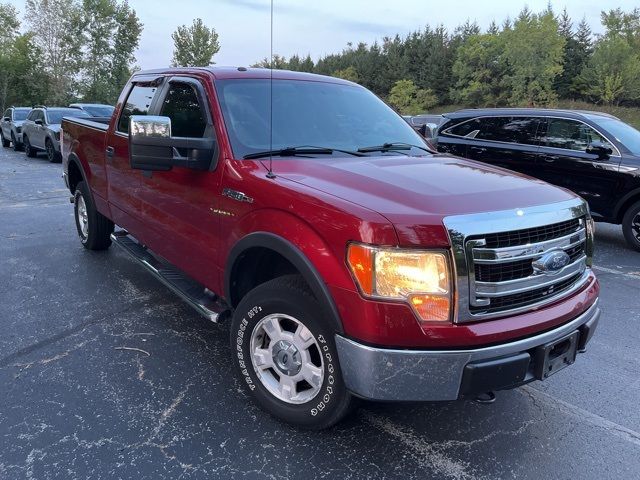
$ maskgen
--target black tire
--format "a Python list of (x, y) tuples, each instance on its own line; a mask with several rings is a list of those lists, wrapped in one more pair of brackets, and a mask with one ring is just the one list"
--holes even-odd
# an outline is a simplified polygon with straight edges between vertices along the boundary
[(33, 158), (37, 157), (37, 151), (32, 147), (28, 138), (29, 137), (23, 136), (23, 141), (25, 153), (29, 158)]
[(0, 129), (0, 139), (3, 147), (5, 148), (9, 148), (11, 143), (10, 140), (5, 139), (4, 135)]
[[(353, 398), (344, 385), (335, 344), (333, 330), (320, 314), (323, 310), (300, 275), (288, 275), (271, 280), (251, 290), (240, 302), (234, 313), (231, 328), (231, 345), (233, 354), (235, 369), (244, 387), (262, 409), (281, 420), (301, 428), (318, 430), (330, 427), (342, 419), (350, 410)], [(323, 372), (322, 383), (317, 393), (305, 403), (293, 404), (280, 399), (268, 389), (258, 376), (252, 360), (251, 349), (251, 339), (257, 325), (274, 314), (286, 315), (293, 318), (309, 330), (314, 337), (315, 344), (309, 347), (308, 353), (314, 353), (316, 367)], [(268, 345), (263, 347), (273, 354), (275, 347), (267, 335)], [(275, 364), (270, 370), (280, 375), (284, 375), (281, 371), (277, 370)], [(311, 384), (306, 384), (313, 390)]]
[(50, 163), (56, 163), (60, 161), (60, 153), (56, 152), (52, 142), (49, 138), (45, 142), (46, 152), (47, 154), (47, 158)]
[(626, 211), (622, 221), (622, 225), (623, 233), (628, 244), (637, 251), (640, 251), (640, 202), (636, 202)]
[[(90, 250), (103, 250), (108, 249), (111, 244), (110, 234), (114, 231), (114, 223), (96, 210), (91, 196), (88, 187), (83, 180), (77, 184), (74, 196), (74, 214), (78, 234), (84, 247)], [(83, 204), (85, 207), (86, 216), (78, 213)], [(86, 228), (81, 224), (86, 222)]]
[(13, 150), (17, 152), (22, 151), (23, 147), (23, 144), (19, 142), (17, 142), (16, 138), (13, 132), (11, 134), (11, 141), (13, 145)]

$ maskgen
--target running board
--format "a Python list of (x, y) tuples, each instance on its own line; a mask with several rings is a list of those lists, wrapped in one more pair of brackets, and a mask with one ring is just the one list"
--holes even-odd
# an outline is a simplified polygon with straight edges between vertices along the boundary
[(222, 299), (202, 285), (188, 276), (165, 260), (152, 254), (148, 249), (130, 237), (127, 231), (118, 231), (111, 234), (111, 241), (120, 247), (134, 260), (140, 264), (199, 313), (210, 321), (217, 323), (223, 315), (230, 310)]

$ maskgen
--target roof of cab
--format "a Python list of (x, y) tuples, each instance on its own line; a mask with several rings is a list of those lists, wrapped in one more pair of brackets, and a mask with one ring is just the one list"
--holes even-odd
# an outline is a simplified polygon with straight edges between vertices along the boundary
[(352, 82), (334, 77), (303, 72), (297, 72), (285, 70), (263, 68), (214, 66), (212, 67), (192, 67), (174, 68), (156, 69), (136, 72), (135, 76), (164, 75), (198, 73), (205, 71), (211, 73), (215, 79), (267, 79), (271, 78), (279, 80), (300, 80), (324, 82), (351, 85), (358, 85)]
[(519, 116), (523, 115), (544, 116), (562, 115), (568, 118), (585, 118), (588, 116), (598, 116), (610, 118), (618, 118), (614, 116), (603, 112), (580, 110), (556, 109), (530, 108), (479, 108), (477, 109), (464, 109), (453, 112), (446, 113), (444, 117), (455, 119), (455, 118), (479, 116), (492, 116), (515, 115)]

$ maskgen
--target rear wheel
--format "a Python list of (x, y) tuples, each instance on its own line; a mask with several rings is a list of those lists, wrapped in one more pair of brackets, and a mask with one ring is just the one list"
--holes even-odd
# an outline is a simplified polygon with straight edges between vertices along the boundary
[(84, 247), (90, 250), (106, 250), (111, 244), (111, 240), (110, 236), (114, 229), (114, 225), (111, 221), (96, 210), (87, 185), (83, 180), (77, 184), (74, 196), (74, 207), (77, 232)]
[(4, 148), (8, 148), (10, 145), (10, 140), (6, 139), (5, 139), (4, 135), (0, 129), (0, 138), (2, 145)]
[(13, 149), (17, 152), (22, 150), (23, 144), (17, 141), (17, 140), (14, 133), (12, 131), (11, 136), (11, 141), (13, 145)]
[(636, 202), (625, 213), (622, 223), (623, 233), (628, 244), (636, 250), (640, 251), (640, 202)]
[(47, 139), (45, 143), (47, 158), (51, 164), (60, 161), (59, 154), (55, 149), (53, 143), (50, 139)]
[(334, 339), (334, 333), (321, 315), (322, 308), (299, 275), (289, 275), (272, 280), (256, 287), (243, 298), (234, 312), (231, 331), (231, 343), (235, 366), (242, 383), (261, 408), (281, 420), (303, 428), (316, 429), (326, 428), (336, 423), (348, 413), (353, 399), (344, 385)]
[(33, 158), (37, 156), (37, 152), (32, 146), (29, 141), (28, 137), (24, 136), (23, 141), (25, 153), (28, 157)]

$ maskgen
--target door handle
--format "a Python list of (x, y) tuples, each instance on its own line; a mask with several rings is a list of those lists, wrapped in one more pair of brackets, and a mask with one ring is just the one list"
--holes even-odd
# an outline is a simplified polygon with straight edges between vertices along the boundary
[(109, 146), (107, 147), (106, 148), (105, 153), (108, 158), (112, 158), (115, 152), (115, 151), (114, 147), (110, 146)]
[(556, 162), (554, 161), (559, 160), (560, 157), (555, 155), (546, 155), (543, 157), (546, 162), (551, 163)]
[(485, 153), (487, 150), (487, 148), (481, 147), (477, 147), (473, 146), (469, 149), (477, 153)]

